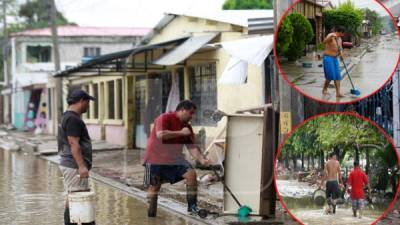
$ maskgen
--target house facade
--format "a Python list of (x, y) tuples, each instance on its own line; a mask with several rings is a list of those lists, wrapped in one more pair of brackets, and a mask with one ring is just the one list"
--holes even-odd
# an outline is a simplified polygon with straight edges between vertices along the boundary
[[(10, 41), (11, 49), (9, 59), (9, 73), (7, 76), (10, 82), (10, 87), (2, 91), (3, 99), (3, 110), (10, 113), (3, 113), (5, 122), (10, 122), (16, 128), (20, 130), (38, 131), (38, 133), (49, 133), (54, 134), (56, 125), (53, 120), (55, 111), (54, 102), (54, 82), (50, 77), (55, 71), (53, 47), (50, 28), (44, 28), (42, 29), (28, 30), (21, 32), (11, 34)], [(61, 69), (64, 69), (75, 66), (83, 61), (108, 53), (132, 48), (150, 29), (144, 28), (110, 28), (67, 26), (58, 27)], [(67, 91), (65, 89), (63, 98), (66, 98)]]
[[(213, 119), (213, 113), (218, 110), (228, 113), (233, 113), (243, 108), (262, 105), (266, 101), (263, 97), (264, 87), (263, 67), (249, 64), (241, 68), (246, 77), (238, 84), (222, 84), (221, 79), (223, 74), (227, 71), (233, 56), (223, 46), (231, 41), (251, 38), (248, 34), (248, 18), (273, 17), (273, 10), (233, 10), (223, 11), (208, 15), (194, 15), (167, 14), (160, 22), (142, 41), (142, 45), (127, 52), (117, 52), (58, 74), (56, 76), (67, 76), (72, 85), (79, 85), (89, 90), (92, 95), (98, 96), (100, 100), (92, 105), (93, 110), (87, 120), (89, 131), (94, 138), (138, 148), (145, 148), (148, 136), (155, 118), (162, 113), (168, 111), (173, 111), (180, 100), (190, 99), (196, 103), (198, 108), (192, 124), (196, 132), (204, 129), (208, 140), (216, 136), (224, 126), (224, 119), (218, 122)], [(95, 68), (106, 64), (114, 64), (113, 68), (105, 69), (99, 72)], [(119, 65), (120, 60), (124, 62), (123, 66)], [(270, 43), (272, 46), (272, 34)]]

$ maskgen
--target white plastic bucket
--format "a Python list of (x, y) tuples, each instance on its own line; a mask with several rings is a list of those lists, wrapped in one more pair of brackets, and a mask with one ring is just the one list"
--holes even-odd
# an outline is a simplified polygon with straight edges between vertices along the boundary
[(68, 194), (69, 205), (70, 215), (70, 219), (71, 223), (89, 223), (95, 221), (95, 193), (91, 191), (87, 192), (73, 192)]

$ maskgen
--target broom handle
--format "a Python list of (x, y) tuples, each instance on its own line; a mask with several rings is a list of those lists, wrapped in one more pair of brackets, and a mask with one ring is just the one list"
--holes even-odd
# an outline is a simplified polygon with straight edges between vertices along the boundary
[(220, 179), (222, 184), (223, 184), (223, 187), (227, 190), (234, 200), (239, 206), (240, 207), (242, 207), (241, 203), (240, 203), (236, 197), (228, 187), (225, 183), (225, 181), (221, 179), (221, 177), (220, 177), (215, 169), (215, 168), (212, 167), (212, 169), (215, 174), (218, 178), (219, 179)]
[[(344, 61), (344, 60), (341, 59), (342, 62), (345, 68), (347, 74), (349, 78), (352, 88), (355, 89), (354, 85), (351, 78), (350, 73), (349, 73), (346, 65)], [(337, 45), (338, 49), (338, 50), (340, 53), (341, 54), (342, 54), (342, 50), (341, 52), (337, 38), (335, 38), (335, 41)]]
[(344, 66), (349, 79), (352, 87), (354, 90), (355, 88), (350, 75), (347, 68), (346, 63), (342, 60), (341, 60)]

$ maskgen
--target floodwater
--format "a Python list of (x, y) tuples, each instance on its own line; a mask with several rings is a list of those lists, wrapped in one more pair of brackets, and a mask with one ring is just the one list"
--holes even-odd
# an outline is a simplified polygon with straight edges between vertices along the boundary
[(351, 204), (338, 205), (336, 214), (332, 215), (326, 215), (324, 212), (324, 206), (319, 206), (314, 203), (310, 194), (310, 187), (305, 187), (305, 183), (292, 180), (285, 181), (281, 180), (277, 182), (278, 189), (288, 210), (299, 220), (304, 224), (311, 225), (318, 225), (322, 224), (337, 225), (341, 224), (352, 225), (360, 225), (371, 224), (383, 214), (390, 202), (370, 205), (366, 205), (364, 209), (364, 215), (361, 219), (352, 217), (352, 213)]
[[(64, 200), (65, 199), (62, 175), (59, 171), (58, 166), (47, 161), (25, 153), (15, 152), (11, 152), (0, 150), (0, 224), (3, 225), (52, 225), (63, 224)], [(148, 218), (146, 204), (122, 192), (112, 188), (99, 182), (93, 181), (93, 188), (96, 193), (96, 224), (101, 225), (159, 225), (194, 224), (186, 219), (159, 209), (157, 218)]]

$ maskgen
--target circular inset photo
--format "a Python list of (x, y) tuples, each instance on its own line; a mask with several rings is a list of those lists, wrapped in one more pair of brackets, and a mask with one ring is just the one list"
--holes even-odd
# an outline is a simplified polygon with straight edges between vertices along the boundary
[(275, 34), (275, 46), (274, 50), (275, 60), (280, 72), (284, 78), (291, 86), (304, 95), (315, 100), (333, 104), (342, 103), (351, 103), (367, 97), (379, 90), (392, 76), (399, 62), (400, 41), (398, 29), (392, 15), (382, 4), (375, 0), (333, 0), (329, 1), (301, 0), (293, 4), (281, 19)]
[(392, 143), (391, 139), (374, 123), (354, 113), (328, 113), (311, 118), (293, 130), (281, 145), (275, 163), (275, 182), (279, 197), (283, 206), (294, 219), (303, 224), (313, 225), (328, 224), (364, 225), (374, 223), (381, 219), (392, 207), (398, 194), (399, 184), (399, 156)]

